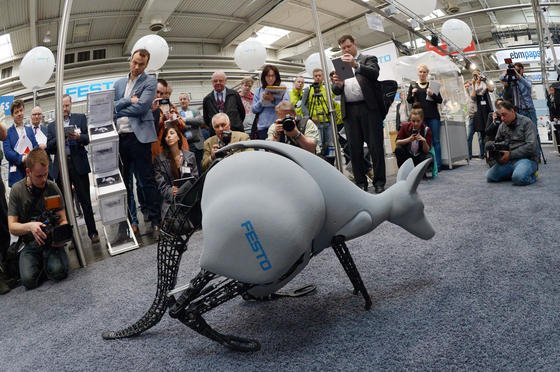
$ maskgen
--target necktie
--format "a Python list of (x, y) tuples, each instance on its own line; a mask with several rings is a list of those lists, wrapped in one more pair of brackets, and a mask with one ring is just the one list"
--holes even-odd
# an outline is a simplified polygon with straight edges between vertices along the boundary
[(221, 112), (223, 112), (224, 108), (224, 102), (222, 96), (222, 92), (218, 92), (217, 95), (217, 102), (218, 110)]
[(34, 134), (37, 134), (38, 127), (34, 127)]

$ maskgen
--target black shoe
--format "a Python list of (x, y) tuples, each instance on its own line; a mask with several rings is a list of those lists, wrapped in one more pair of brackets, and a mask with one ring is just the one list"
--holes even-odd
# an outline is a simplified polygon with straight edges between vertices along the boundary
[(361, 189), (362, 189), (367, 192), (368, 190), (368, 185), (367, 183), (365, 184), (355, 184)]
[(158, 225), (153, 225), (152, 228), (152, 235), (154, 239), (154, 240), (158, 241), (160, 236), (160, 226)]
[(0, 295), (6, 294), (6, 293), (10, 292), (11, 289), (9, 285), (1, 278), (0, 279)]
[(385, 190), (383, 185), (374, 185), (374, 189), (376, 194), (380, 194), (381, 193)]
[(100, 239), (98, 233), (94, 233), (90, 235), (90, 239), (92, 244), (96, 244), (100, 242)]

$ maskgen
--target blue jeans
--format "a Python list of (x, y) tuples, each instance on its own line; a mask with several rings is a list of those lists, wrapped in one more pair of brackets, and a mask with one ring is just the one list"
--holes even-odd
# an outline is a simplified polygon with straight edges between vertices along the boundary
[(436, 157), (435, 161), (436, 161), (438, 172), (440, 169), (442, 164), (441, 153), (440, 131), (441, 123), (440, 119), (433, 118), (431, 119), (426, 119), (425, 121), (432, 133), (432, 145), (434, 149)]
[[(322, 122), (317, 125), (318, 130), (320, 138), (321, 154), (326, 157), (334, 157), (334, 146), (332, 133), (331, 126), (331, 122)], [(333, 155), (329, 156), (329, 151)], [(329, 150), (332, 149), (332, 151)]]
[(68, 257), (63, 247), (59, 248), (53, 248), (49, 246), (38, 246), (34, 241), (25, 245), (20, 254), (19, 261), (19, 266), (21, 281), (26, 289), (32, 289), (38, 287), (41, 281), (43, 271), (49, 280), (59, 281), (66, 278), (68, 274)]
[(488, 182), (499, 182), (511, 179), (514, 185), (521, 186), (529, 185), (536, 182), (536, 178), (535, 173), (538, 168), (537, 162), (529, 159), (520, 159), (516, 160), (510, 161), (505, 164), (500, 164), (498, 163), (493, 166), (487, 171), (486, 176)]
[[(467, 140), (468, 146), (468, 155), (469, 161), (472, 157), (472, 144), (475, 131), (474, 120), (475, 119), (470, 119), (469, 122), (469, 127)], [(480, 153), (479, 154), (480, 158), (483, 158), (485, 154), (484, 143), (484, 137), (480, 131), (478, 135), (479, 149)]]

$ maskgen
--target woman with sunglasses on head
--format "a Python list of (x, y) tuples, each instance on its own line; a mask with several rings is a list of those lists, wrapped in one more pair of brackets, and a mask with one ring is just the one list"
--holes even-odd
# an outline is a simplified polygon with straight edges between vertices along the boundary
[(177, 127), (173, 125), (168, 125), (164, 130), (160, 142), (162, 151), (154, 160), (154, 168), (157, 185), (163, 199), (162, 206), (162, 217), (165, 215), (170, 205), (174, 202), (175, 198), (182, 195), (188, 191), (199, 175), (194, 154), (187, 150), (182, 149), (184, 138), (180, 133)]

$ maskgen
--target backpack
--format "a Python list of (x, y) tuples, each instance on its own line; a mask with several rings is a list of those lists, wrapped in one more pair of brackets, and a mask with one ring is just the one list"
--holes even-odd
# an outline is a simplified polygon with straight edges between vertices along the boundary
[(383, 95), (383, 102), (384, 108), (383, 114), (384, 116), (388, 113), (389, 109), (393, 102), (395, 98), (396, 94), (398, 90), (398, 83), (393, 80), (386, 80), (378, 82), (381, 84), (381, 88)]

